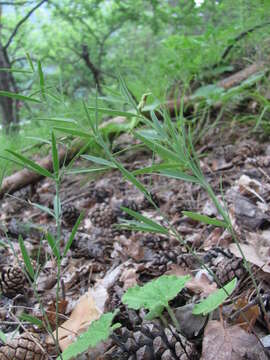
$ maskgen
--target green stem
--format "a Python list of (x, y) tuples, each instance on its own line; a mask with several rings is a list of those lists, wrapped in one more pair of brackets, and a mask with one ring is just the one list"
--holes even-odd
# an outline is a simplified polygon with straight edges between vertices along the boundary
[[(56, 295), (56, 345), (57, 353), (58, 353), (61, 360), (63, 360), (61, 352), (59, 346), (59, 331), (58, 327), (59, 319), (59, 296), (60, 286), (61, 264), (61, 259), (57, 259), (57, 274)], [(58, 251), (59, 254), (60, 252), (61, 230), (61, 215), (59, 207), (60, 201), (59, 197), (60, 191), (60, 177), (55, 181), (56, 197), (57, 206), (56, 217), (56, 223), (57, 233), (56, 244)]]
[(168, 305), (166, 308), (169, 315), (172, 321), (175, 328), (180, 332), (180, 325), (176, 317), (175, 316), (175, 315), (170, 306)]

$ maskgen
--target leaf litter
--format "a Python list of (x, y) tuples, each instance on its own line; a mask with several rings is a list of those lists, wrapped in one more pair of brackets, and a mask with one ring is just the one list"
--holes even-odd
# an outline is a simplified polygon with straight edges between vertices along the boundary
[[(107, 331), (111, 332), (111, 324), (118, 323), (135, 333), (144, 324), (146, 313), (138, 308), (138, 302), (133, 310), (126, 306), (124, 294), (135, 286), (139, 289), (162, 275), (179, 277), (188, 274), (191, 280), (177, 289), (174, 285), (168, 288), (166, 302), (172, 307), (187, 340), (194, 342), (198, 350), (202, 344), (201, 359), (266, 359), (265, 354), (257, 339), (266, 337), (267, 329), (255, 290), (242, 264), (242, 257), (227, 230), (220, 227), (216, 228), (206, 217), (207, 223), (199, 222), (184, 215), (183, 211), (195, 212), (219, 219), (218, 213), (201, 189), (196, 185), (157, 176), (139, 175), (140, 180), (154, 194), (162, 211), (187, 243), (192, 247), (197, 257), (191, 254), (169, 234), (150, 234), (117, 229), (121, 216), (118, 205), (127, 200), (134, 202), (141, 214), (157, 222), (162, 221), (160, 215), (132, 185), (122, 180), (117, 171), (111, 171), (94, 181), (86, 181), (82, 175), (75, 175), (72, 181), (66, 176), (62, 185), (61, 202), (68, 204), (73, 204), (79, 211), (83, 210), (87, 213), (79, 228), (71, 247), (61, 265), (62, 280), (60, 301), (67, 303), (64, 315), (66, 319), (58, 324), (59, 347), (64, 351), (86, 331), (91, 323), (101, 318), (102, 314), (114, 314), (107, 323)], [(268, 250), (269, 208), (269, 178), (257, 169), (259, 165), (266, 173), (268, 168), (262, 166), (265, 156), (261, 146), (250, 138), (234, 143), (234, 153), (229, 162), (227, 157), (213, 152), (201, 160), (205, 175), (218, 195), (221, 175), (223, 180), (223, 198), (228, 207), (232, 222), (247, 260), (251, 265), (262, 292), (267, 311), (269, 306), (269, 267), (270, 255)], [(20, 254), (18, 239), (20, 233), (34, 269), (38, 269), (37, 285), (36, 289), (41, 298), (41, 303), (53, 320), (55, 309), (50, 304), (56, 304), (56, 265), (44, 236), (45, 231), (55, 234), (55, 227), (49, 213), (44, 215), (40, 209), (30, 206), (28, 200), (49, 208), (53, 207), (54, 190), (51, 180), (45, 179), (37, 184), (34, 192), (28, 188), (22, 189), (12, 197), (4, 199), (1, 204), (1, 221), (8, 237), (16, 254)], [(1, 331), (10, 342), (17, 327), (22, 310), (28, 314), (43, 319), (41, 308), (30, 286), (26, 284), (22, 290), (17, 283), (16, 291), (21, 296), (12, 299), (7, 291), (0, 299), (0, 315)], [(225, 303), (221, 309), (222, 319), (217, 311), (212, 314), (218, 319), (210, 321), (208, 315), (194, 315), (194, 306), (218, 288), (214, 280), (202, 267), (202, 262), (206, 264), (216, 275), (223, 286), (236, 277), (235, 305)], [(0, 247), (2, 290), (9, 286), (6, 275), (16, 266), (23, 268), (23, 259), (15, 257), (12, 247)], [(103, 202), (112, 207), (116, 215), (111, 226), (97, 225), (95, 212)], [(149, 154), (129, 152), (123, 159), (129, 169), (149, 166)], [(39, 332), (42, 346), (49, 349), (47, 354), (55, 354), (55, 347), (43, 331), (30, 322), (26, 322), (23, 328), (30, 332)], [(70, 235), (70, 225), (64, 221), (61, 247), (63, 248)], [(251, 311), (244, 316), (232, 317), (238, 310), (249, 306)], [(151, 302), (154, 298), (151, 292), (142, 301), (143, 305), (151, 309)], [(101, 351), (106, 352), (114, 345), (107, 344)], [(94, 349), (85, 352), (90, 357)], [(119, 313), (113, 313), (119, 307)], [(173, 296), (169, 296), (173, 288)]]

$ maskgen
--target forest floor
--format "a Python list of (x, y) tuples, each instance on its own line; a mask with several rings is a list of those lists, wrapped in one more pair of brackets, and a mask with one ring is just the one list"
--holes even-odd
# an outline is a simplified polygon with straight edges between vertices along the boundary
[[(267, 359), (266, 349), (256, 340), (269, 334), (269, 313), (264, 317), (258, 296), (235, 243), (227, 229), (195, 221), (182, 214), (183, 209), (214, 217), (220, 217), (204, 190), (198, 185), (156, 175), (140, 175), (139, 178), (151, 193), (160, 210), (155, 209), (136, 188), (123, 179), (119, 171), (114, 170), (103, 173), (93, 180), (87, 175), (65, 176), (60, 191), (63, 215), (61, 244), (63, 248), (81, 211), (85, 214), (68, 253), (61, 265), (59, 312), (59, 345), (63, 351), (74, 339), (74, 335), (102, 313), (120, 309), (114, 321), (122, 323), (122, 329), (116, 331), (116, 335), (77, 359), (225, 359)], [(2, 238), (8, 246), (0, 246), (1, 291), (0, 306), (0, 330), (8, 336), (19, 328), (19, 333), (34, 332), (40, 339), (40, 344), (51, 357), (55, 354), (55, 348), (44, 328), (29, 323), (23, 314), (27, 314), (44, 321), (43, 307), (53, 330), (55, 329), (56, 288), (57, 270), (56, 262), (43, 232), (57, 233), (53, 218), (36, 207), (32, 203), (52, 208), (56, 189), (50, 179), (44, 179), (34, 186), (25, 188), (2, 199), (0, 215)], [(218, 133), (196, 152), (201, 155), (200, 164), (205, 177), (221, 200), (227, 206), (235, 232), (256, 280), (265, 309), (269, 311), (270, 289), (270, 143), (260, 141), (249, 132), (247, 127), (239, 127), (226, 132)], [(144, 284), (165, 274), (173, 274), (179, 276), (190, 274), (192, 279), (171, 304), (180, 325), (181, 334), (170, 337), (165, 333), (157, 335), (151, 327), (147, 334), (143, 324), (144, 311), (130, 310), (120, 301), (124, 293), (131, 286)], [(197, 256), (187, 251), (186, 247), (172, 236), (129, 231), (116, 229), (115, 225), (128, 216), (119, 207), (128, 207), (162, 224), (173, 226), (186, 244), (190, 246)], [(220, 285), (226, 284), (236, 276), (238, 280), (237, 287), (232, 296), (233, 302), (226, 302), (213, 317), (192, 315), (192, 305), (217, 289), (216, 281), (203, 269), (199, 259), (215, 273)], [(153, 158), (149, 150), (126, 151), (120, 160), (130, 171), (152, 165)], [(19, 235), (24, 239), (24, 243), (39, 273), (34, 286), (29, 286), (22, 271), (23, 265), (18, 239)], [(30, 353), (29, 346), (15, 339), (0, 347), (0, 359), (12, 359), (3, 355), (7, 348), (16, 352), (20, 346)], [(129, 135), (123, 133), (114, 144), (120, 149), (133, 142)], [(182, 349), (178, 350), (175, 343), (180, 341)], [(162, 337), (163, 345), (154, 339)], [(246, 309), (244, 317), (241, 312), (242, 308)], [(153, 353), (149, 356), (149, 347)], [(160, 330), (160, 324), (155, 326)]]

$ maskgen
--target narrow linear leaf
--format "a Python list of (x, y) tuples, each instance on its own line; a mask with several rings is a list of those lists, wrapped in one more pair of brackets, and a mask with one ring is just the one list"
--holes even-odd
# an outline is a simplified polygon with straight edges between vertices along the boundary
[(53, 166), (55, 177), (58, 178), (59, 174), (59, 160), (57, 147), (54, 132), (51, 133), (52, 150)]
[(125, 98), (127, 102), (131, 105), (132, 105), (133, 108), (137, 110), (137, 106), (138, 104), (136, 102), (128, 89), (128, 88), (124, 79), (121, 75), (122, 74), (118, 74), (119, 86), (120, 84), (120, 90), (122, 94)]
[(140, 181), (136, 179), (136, 178), (132, 173), (125, 169), (123, 165), (117, 161), (112, 158), (111, 160), (114, 162), (118, 169), (119, 169), (126, 179), (130, 181), (137, 189), (141, 191), (144, 195), (149, 196), (147, 189), (146, 189)]
[(135, 136), (144, 143), (148, 147), (154, 152), (158, 154), (162, 159), (166, 160), (170, 159), (171, 161), (178, 162), (180, 166), (181, 164), (181, 162), (179, 156), (174, 152), (168, 149), (162, 145), (155, 141), (150, 140), (138, 133), (136, 133)]
[(52, 174), (46, 169), (42, 167), (33, 161), (29, 159), (24, 156), (13, 151), (7, 149), (6, 151), (11, 154), (22, 162), (24, 166), (37, 173), (45, 177), (53, 178), (53, 174)]
[(59, 123), (66, 124), (77, 124), (77, 121), (73, 119), (60, 118), (56, 117), (50, 118), (43, 117), (39, 118), (36, 118), (32, 120), (43, 121), (47, 121)]
[(43, 73), (42, 66), (40, 60), (38, 60), (38, 68), (39, 80), (41, 93), (43, 100), (46, 100), (45, 85), (44, 75)]
[(32, 74), (32, 71), (19, 69), (5, 68), (0, 68), (0, 72), (4, 72), (17, 73)]
[(86, 103), (83, 100), (83, 104), (84, 110), (85, 111), (88, 122), (92, 130), (94, 135), (96, 135), (97, 129), (96, 123), (92, 118), (87, 107)]
[(105, 170), (111, 169), (111, 167), (107, 167), (108, 166), (104, 167), (97, 168), (83, 169), (85, 168), (81, 169), (71, 169), (67, 171), (64, 172), (67, 174), (78, 174), (89, 173), (93, 173), (103, 171), (107, 171)]
[(121, 207), (121, 209), (125, 211), (125, 212), (133, 217), (139, 221), (145, 224), (150, 226), (151, 228), (156, 229), (156, 231), (168, 234), (168, 230), (166, 228), (144, 216), (139, 213), (134, 211), (130, 209), (125, 207)]
[(206, 315), (216, 309), (227, 299), (229, 295), (231, 295), (235, 288), (237, 283), (237, 278), (235, 278), (222, 288), (216, 291), (209, 295), (206, 299), (195, 305), (193, 309), (192, 314), (196, 315), (200, 315), (201, 314)]
[(53, 253), (57, 260), (60, 260), (60, 254), (59, 249), (57, 245), (57, 242), (53, 235), (49, 232), (46, 234), (46, 238), (48, 242), (49, 246), (50, 246)]
[(39, 319), (38, 318), (25, 313), (23, 313), (19, 316), (20, 320), (29, 322), (30, 323), (39, 327), (42, 327), (43, 326), (43, 322)]
[(211, 225), (217, 226), (218, 227), (222, 227), (226, 228), (227, 226), (225, 222), (221, 220), (214, 218), (209, 217), (205, 215), (188, 211), (182, 211), (183, 214), (188, 217), (196, 221)]
[(22, 95), (19, 94), (1, 90), (0, 92), (0, 96), (3, 96), (11, 98), (18, 100), (24, 101), (28, 101), (37, 103), (41, 103), (42, 102), (38, 99), (37, 99), (30, 97)]
[(67, 242), (65, 246), (64, 252), (63, 253), (63, 257), (65, 257), (67, 253), (71, 246), (77, 231), (82, 219), (83, 219), (84, 215), (84, 212), (81, 212), (74, 226)]
[(179, 163), (163, 163), (161, 164), (153, 165), (151, 166), (132, 171), (133, 176), (134, 175), (138, 175), (150, 173), (151, 175), (153, 172), (160, 171), (173, 170), (177, 167), (179, 167)]
[(102, 165), (105, 165), (112, 168), (117, 168), (117, 166), (112, 162), (102, 158), (89, 155), (81, 155), (81, 157), (92, 162)]
[(32, 280), (34, 280), (35, 276), (35, 272), (33, 267), (32, 264), (31, 260), (27, 251), (26, 247), (25, 247), (23, 239), (21, 235), (19, 235), (19, 243), (20, 247), (24, 262), (26, 269), (28, 273)]
[(31, 58), (29, 53), (26, 53), (26, 57), (28, 61), (30, 67), (33, 73), (34, 71), (35, 73), (35, 69)]
[(55, 215), (53, 211), (49, 208), (45, 206), (35, 203), (31, 203), (33, 206), (44, 212), (48, 214), (54, 218), (55, 218)]
[(177, 179), (194, 183), (200, 183), (200, 181), (195, 177), (187, 174), (181, 171), (175, 170), (160, 170), (160, 174), (164, 176), (173, 178)]
[(88, 110), (93, 111), (99, 110), (98, 111), (98, 112), (103, 113), (114, 116), (132, 117), (141, 117), (141, 116), (135, 113), (131, 112), (117, 110), (106, 108), (97, 108), (94, 106), (87, 106)]
[(72, 135), (76, 137), (90, 138), (93, 136), (88, 132), (86, 132), (72, 128), (68, 128), (62, 127), (54, 126), (54, 130), (55, 130), (66, 133)]
[(168, 231), (165, 227), (164, 230), (160, 229), (157, 229), (157, 227), (152, 227), (143, 223), (135, 221), (136, 220), (125, 220), (119, 224), (119, 228), (132, 230), (139, 231), (155, 233), (168, 235)]

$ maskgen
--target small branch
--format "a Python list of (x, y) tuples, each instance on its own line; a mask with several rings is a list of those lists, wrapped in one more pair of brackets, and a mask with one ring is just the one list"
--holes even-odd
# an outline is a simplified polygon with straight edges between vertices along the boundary
[(255, 26), (254, 27), (247, 30), (241, 33), (233, 39), (233, 43), (226, 48), (223, 53), (221, 57), (221, 61), (220, 62), (224, 61), (226, 57), (227, 57), (229, 53), (238, 41), (239, 41), (245, 37), (249, 34), (253, 32), (258, 29), (262, 28), (270, 24), (270, 22), (266, 22)]
[(49, 0), (43, 0), (40, 2), (35, 6), (27, 13), (25, 17), (24, 17), (18, 22), (8, 40), (4, 48), (6, 51), (7, 49), (11, 43), (16, 34), (20, 27), (20, 26), (24, 24), (25, 22), (32, 14), (34, 12), (44, 3), (48, 1)]

